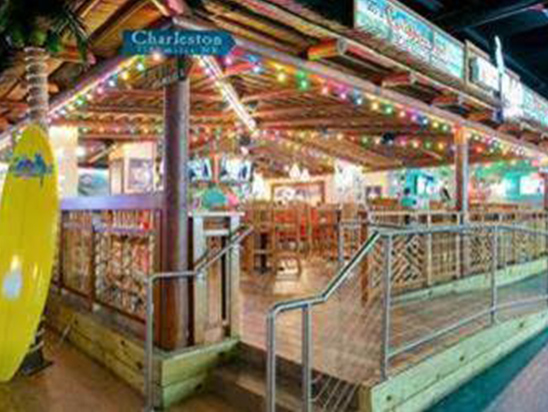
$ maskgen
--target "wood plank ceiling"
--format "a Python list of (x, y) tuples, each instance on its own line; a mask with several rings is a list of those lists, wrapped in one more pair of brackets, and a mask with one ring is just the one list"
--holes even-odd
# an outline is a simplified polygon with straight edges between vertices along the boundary
[[(200, 153), (224, 150), (240, 150), (243, 145), (267, 173), (278, 175), (286, 172), (288, 164), (297, 161), (316, 175), (332, 170), (334, 158), (345, 159), (371, 170), (429, 166), (452, 163), (454, 154), (451, 126), (440, 121), (439, 126), (424, 123), (410, 114), (366, 99), (358, 102), (350, 93), (343, 100), (339, 91), (332, 89), (327, 92), (315, 81), (301, 88), (298, 68), (287, 67), (282, 70), (269, 60), (257, 62), (246, 50), (238, 48), (229, 59), (218, 59), (224, 78), (235, 89), (248, 113), (257, 121), (259, 130), (249, 142), (236, 114), (224, 100), (215, 83), (202, 67), (195, 64), (191, 74), (191, 99), (192, 149)], [(143, 61), (144, 71), (131, 70), (113, 85), (95, 93), (92, 101), (81, 107), (74, 107), (55, 120), (53, 124), (80, 127), (82, 143), (90, 148), (83, 162), (88, 164), (103, 161), (111, 146), (125, 142), (156, 141), (162, 137), (163, 93), (152, 86), (147, 73), (160, 63), (148, 59)], [(205, 20), (241, 36), (295, 55), (302, 55), (325, 39), (341, 34), (359, 36), (349, 29), (306, 10), (300, 10), (300, 14), (290, 7), (282, 7), (279, 1), (253, 0), (205, 0), (194, 10), (194, 18)], [(374, 81), (383, 86), (462, 115), (471, 116), (492, 108), (488, 98), (464, 90), (427, 71), (419, 73), (398, 61), (380, 54), (370, 55), (368, 60), (359, 55), (361, 48), (355, 47), (352, 53), (334, 56), (323, 60), (329, 65)], [(92, 58), (99, 63), (118, 54), (123, 30), (161, 25), (165, 19), (158, 7), (159, 1), (85, 0), (78, 6), (90, 32)], [(26, 93), (22, 64), (18, 64), (0, 78), (0, 130), (24, 118)], [(75, 54), (66, 53), (50, 59), (50, 91), (53, 96), (61, 91), (70, 90), (89, 69), (75, 60)], [(472, 143), (471, 161), (511, 160), (516, 155), (500, 150), (492, 150), (482, 141)], [(543, 133), (527, 129), (527, 141), (540, 142)], [(524, 130), (514, 130), (516, 137), (524, 136)]]

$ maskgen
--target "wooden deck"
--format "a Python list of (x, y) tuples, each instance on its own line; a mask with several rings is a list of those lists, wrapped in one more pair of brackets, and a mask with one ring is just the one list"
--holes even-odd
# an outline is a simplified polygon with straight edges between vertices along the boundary
[[(144, 404), (142, 396), (118, 378), (70, 344), (65, 342), (59, 345), (60, 337), (55, 334), (48, 334), (46, 341), (46, 354), (48, 358), (54, 360), (54, 364), (49, 368), (30, 378), (18, 377), (8, 384), (0, 384), (0, 412), (123, 412), (142, 411)], [(209, 394), (203, 394), (171, 408), (166, 412), (239, 412), (216, 396)]]
[[(313, 314), (314, 368), (318, 371), (349, 381), (374, 382), (380, 378), (380, 361), (382, 309), (380, 299), (373, 299), (365, 305), (361, 300), (358, 279), (353, 279), (327, 304), (316, 307)], [(287, 276), (274, 281), (262, 275), (244, 276), (242, 283), (243, 305), (242, 325), (243, 342), (262, 349), (266, 348), (266, 313), (275, 302), (308, 295), (319, 292), (334, 273), (334, 265), (317, 259), (310, 259), (307, 263), (301, 278)], [(396, 348), (414, 341), (466, 317), (488, 308), (490, 303), (490, 290), (477, 290), (428, 299), (409, 301), (394, 305), (391, 312), (391, 349)], [(490, 321), (489, 315), (445, 335), (441, 338), (395, 357), (391, 363), (390, 373), (395, 373), (432, 354), (455, 343), (464, 337), (487, 326)], [(277, 324), (277, 348), (279, 356), (295, 362), (301, 362), (301, 313), (297, 311), (281, 315)], [(499, 302), (503, 303), (545, 294), (548, 286), (545, 273), (498, 289)], [(539, 303), (517, 309), (500, 311), (498, 320), (503, 320), (523, 314), (541, 310), (547, 307), (546, 303)]]

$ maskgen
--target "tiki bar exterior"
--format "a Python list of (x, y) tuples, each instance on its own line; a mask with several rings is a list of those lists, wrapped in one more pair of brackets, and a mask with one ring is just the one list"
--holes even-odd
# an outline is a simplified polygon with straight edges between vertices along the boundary
[[(0, 384), (0, 410), (73, 410), (81, 402), (80, 410), (265, 411), (424, 411), (546, 329), (548, 322), (547, 238), (548, 234), (548, 100), (507, 66), (501, 45), (494, 54), (481, 45), (458, 39), (396, 0), (338, 0), (331, 11), (312, 2), (287, 0), (109, 1), (79, 1), (73, 10), (83, 22), (90, 45), (84, 59), (75, 40), (62, 33), (63, 50), (46, 57), (48, 101), (46, 129), (57, 161), (60, 208), (54, 268), (37, 350), (54, 363), (35, 375)], [(31, 55), (19, 58), (0, 75), (0, 180), (9, 175), (16, 145), (26, 127), (36, 120), (24, 75)], [(87, 401), (77, 385), (80, 379), (88, 379)], [(17, 393), (16, 385), (27, 388), (28, 398)]]

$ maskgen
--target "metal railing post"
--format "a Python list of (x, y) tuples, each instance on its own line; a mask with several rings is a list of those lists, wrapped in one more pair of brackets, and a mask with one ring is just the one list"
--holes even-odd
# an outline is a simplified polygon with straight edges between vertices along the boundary
[(145, 360), (144, 369), (145, 367), (145, 380), (144, 384), (146, 404), (145, 407), (145, 412), (150, 412), (154, 411), (153, 374), (153, 356), (154, 334), (154, 300), (153, 296), (155, 277), (153, 276), (147, 279), (146, 308), (146, 315)]
[[(426, 259), (426, 286), (428, 287), (432, 286), (433, 282), (433, 234), (429, 233), (426, 239), (426, 249), (427, 254)], [(430, 213), (427, 217), (427, 226), (429, 229), (432, 225), (432, 216)]]
[(266, 379), (267, 383), (266, 406), (266, 412), (276, 412), (276, 313), (269, 313), (267, 319), (267, 375)]
[(306, 305), (302, 311), (302, 332), (303, 336), (302, 345), (302, 370), (303, 374), (302, 379), (302, 383), (303, 387), (302, 392), (303, 399), (302, 412), (312, 412), (312, 334), (311, 305)]
[(490, 315), (492, 324), (496, 323), (497, 319), (498, 294), (497, 287), (496, 276), (498, 265), (498, 230), (496, 227), (491, 231), (492, 235), (491, 254), (492, 262), (491, 285), (491, 296)]
[(391, 296), (392, 260), (393, 238), (390, 234), (386, 239), (384, 266), (384, 281), (383, 310), (382, 338), (381, 357), (381, 376), (382, 380), (386, 380), (388, 375), (389, 354), (390, 346), (390, 318)]
[(345, 258), (345, 248), (343, 223), (341, 219), (339, 218), (338, 222), (337, 239), (338, 237), (337, 248), (337, 257), (339, 268), (343, 267), (344, 266)]

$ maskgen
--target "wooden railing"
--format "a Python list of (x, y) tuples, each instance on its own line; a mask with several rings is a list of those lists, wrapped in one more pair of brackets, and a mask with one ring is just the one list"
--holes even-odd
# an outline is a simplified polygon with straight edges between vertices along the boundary
[(97, 305), (111, 309), (137, 321), (144, 321), (145, 315), (146, 291), (145, 284), (146, 278), (160, 269), (161, 211), (158, 198), (149, 196), (121, 196), (104, 198), (77, 198), (65, 200), (62, 205), (57, 264), (54, 279), (55, 286), (83, 298), (91, 311)]
[[(143, 337), (146, 314), (146, 288), (147, 278), (162, 271), (162, 201), (160, 196), (138, 195), (98, 198), (77, 198), (65, 200), (62, 205), (58, 253), (53, 282), (56, 289), (76, 304), (94, 312), (106, 310), (109, 318)], [(218, 341), (238, 333), (237, 318), (240, 253), (237, 247), (233, 249), (201, 273), (200, 280), (190, 279), (184, 288), (184, 295), (176, 290), (176, 280), (158, 282), (155, 291), (155, 304), (158, 308), (158, 337), (175, 323), (182, 328), (188, 328), (189, 344)], [(240, 228), (240, 214), (219, 212), (215, 213), (192, 213), (189, 217), (189, 231), (194, 239), (190, 242), (189, 259), (193, 264), (190, 269), (200, 266), (221, 250)], [(182, 305), (189, 305), (188, 313), (193, 319), (180, 319), (177, 311)], [(174, 296), (179, 299), (171, 310), (167, 304)]]
[[(427, 287), (460, 278), (490, 272), (492, 263), (492, 237), (480, 231), (475, 231), (470, 235), (446, 232), (395, 238), (395, 248), (399, 252), (394, 261), (395, 269), (401, 273), (393, 287), (403, 292)], [(388, 227), (453, 226), (464, 220), (462, 214), (456, 212), (434, 211), (408, 211), (386, 212), (369, 212), (365, 224), (370, 232), (372, 226), (379, 225)], [(518, 264), (538, 259), (547, 255), (547, 241), (545, 237), (529, 235), (519, 231), (508, 231), (499, 234), (499, 264), (506, 266)], [(540, 230), (548, 230), (548, 214), (545, 210), (531, 209), (490, 209), (485, 210), (472, 210), (468, 215), (468, 223), (473, 224), (480, 224), (486, 227), (497, 225), (515, 225)], [(363, 276), (367, 276), (366, 268)], [(368, 263), (374, 266), (374, 262)]]

